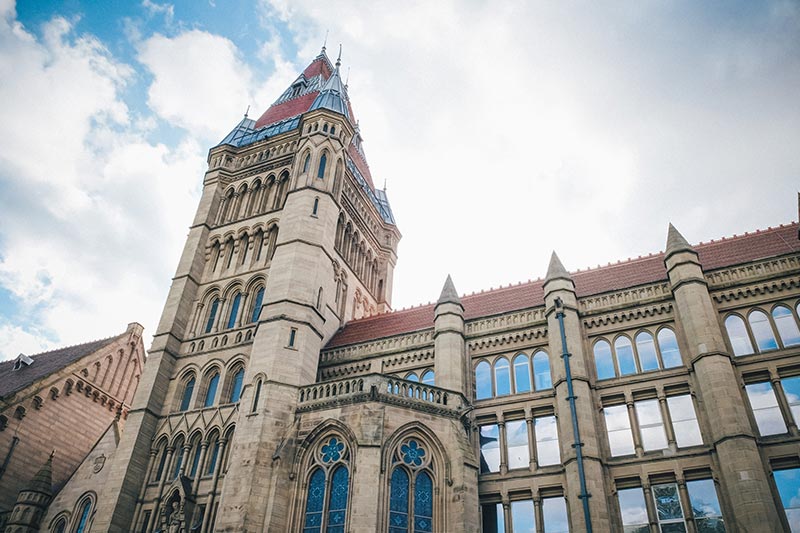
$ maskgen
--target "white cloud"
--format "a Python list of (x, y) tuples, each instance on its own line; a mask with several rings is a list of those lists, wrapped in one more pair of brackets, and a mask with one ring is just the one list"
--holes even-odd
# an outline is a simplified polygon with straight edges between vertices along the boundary
[(167, 25), (171, 24), (174, 18), (174, 5), (166, 3), (164, 4), (159, 4), (150, 0), (143, 0), (142, 6), (151, 16), (156, 15), (163, 15)]

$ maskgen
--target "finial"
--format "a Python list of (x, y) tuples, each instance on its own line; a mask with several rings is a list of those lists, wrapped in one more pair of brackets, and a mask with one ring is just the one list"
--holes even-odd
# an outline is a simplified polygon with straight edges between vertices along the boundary
[(386, 192), (387, 188), (387, 178), (384, 179), (383, 191)]
[(55, 456), (56, 452), (56, 451), (57, 450), (53, 449), (50, 455), (50, 459), (51, 459)]
[(340, 42), (339, 49), (339, 53), (337, 58), (336, 65), (335, 65), (337, 68), (340, 67), (341, 63), (342, 45)]
[(244, 114), (244, 118), (248, 118), (249, 108), (250, 110), (250, 105), (248, 105), (246, 110)]
[(323, 53), (326, 51), (326, 47), (329, 30), (326, 30), (325, 38), (323, 44), (321, 52)]

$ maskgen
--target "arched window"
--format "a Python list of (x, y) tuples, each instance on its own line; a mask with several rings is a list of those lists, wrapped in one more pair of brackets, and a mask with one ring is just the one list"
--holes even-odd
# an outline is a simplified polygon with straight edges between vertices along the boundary
[(257, 290), (250, 321), (252, 323), (258, 320), (262, 305), (265, 290), (263, 286)]
[(505, 358), (501, 357), (494, 363), (494, 371), (496, 394), (498, 396), (511, 394), (510, 373), (509, 363)]
[(754, 310), (749, 315), (748, 319), (759, 351), (768, 351), (777, 349), (778, 345), (773, 332), (768, 316), (763, 312), (759, 310)]
[(324, 179), (325, 171), (327, 160), (327, 154), (323, 153), (320, 159), (318, 171), (317, 176), (318, 179)]
[[(303, 517), (304, 533), (344, 533), (349, 495), (349, 451), (344, 441), (340, 437), (333, 436), (324, 441), (322, 445), (316, 449), (313, 458), (313, 465), (309, 479), (306, 494), (306, 503)], [(326, 484), (326, 478), (331, 480)]]
[(239, 308), (241, 301), (242, 296), (241, 293), (236, 293), (232, 303), (230, 312), (229, 317), (227, 323), (227, 329), (231, 329), (235, 326)]
[(657, 339), (662, 361), (665, 368), (670, 368), (680, 366), (683, 364), (676, 337), (673, 331), (668, 328), (663, 328), (658, 332)]
[(772, 312), (772, 316), (784, 347), (794, 346), (800, 344), (800, 331), (791, 310), (785, 306), (779, 305), (774, 308)]
[(208, 440), (209, 444), (210, 451), (205, 470), (205, 475), (212, 475), (216, 467), (217, 462), (219, 454), (220, 446), (219, 435), (215, 432), (210, 435)]
[(433, 370), (428, 370), (423, 373), (421, 378), (421, 382), (426, 385), (433, 386), (435, 385), (435, 374)]
[(389, 510), (389, 533), (427, 533), (433, 531), (433, 512), (434, 502), (433, 479), (430, 469), (430, 455), (420, 442), (412, 438), (405, 441), (399, 446), (394, 458), (394, 466), (390, 479)]
[(314, 201), (312, 211), (312, 215), (316, 216), (318, 213), (319, 202), (319, 198), (315, 198)]
[(194, 478), (197, 474), (199, 469), (199, 465), (201, 452), (201, 438), (199, 434), (192, 440), (191, 453), (191, 465), (190, 470), (189, 477)]
[(53, 528), (53, 533), (65, 533), (66, 529), (66, 518), (62, 517), (58, 519)]
[(176, 441), (174, 446), (174, 450), (172, 475), (170, 479), (174, 479), (178, 477), (182, 465), (184, 441), (183, 437), (179, 437)]
[(310, 154), (307, 154), (304, 161), (303, 165), (303, 169), (302, 171), (303, 173), (307, 173), (309, 169), (311, 157)]
[(229, 403), (235, 403), (239, 401), (241, 394), (242, 387), (243, 383), (244, 373), (245, 373), (244, 368), (240, 368), (235, 374), (232, 381), (231, 391), (229, 399)]
[(162, 477), (165, 466), (167, 453), (166, 446), (166, 439), (161, 444), (159, 452), (160, 456), (153, 480), (156, 481), (160, 481)]
[(414, 372), (410, 372), (412, 373), (407, 374), (405, 378), (406, 380), (414, 382), (419, 382), (419, 378), (417, 374)]
[(725, 325), (731, 345), (736, 356), (746, 355), (754, 353), (753, 347), (748, 334), (744, 321), (737, 315), (729, 315), (725, 321)]
[(517, 393), (527, 392), (531, 391), (530, 363), (527, 355), (523, 353), (519, 353), (513, 360), (514, 373), (515, 391)]
[(260, 378), (256, 383), (255, 391), (254, 395), (251, 409), (251, 413), (257, 412), (258, 407), (259, 403), (262, 385), (262, 381)]
[(614, 346), (619, 367), (620, 375), (624, 376), (637, 373), (637, 367), (632, 345), (630, 339), (625, 336), (620, 336), (615, 341)]
[(614, 378), (616, 374), (615, 368), (612, 356), (610, 344), (606, 340), (602, 339), (595, 343), (593, 352), (594, 356), (598, 379), (607, 379)]
[(210, 333), (214, 324), (219, 305), (219, 298), (214, 298), (211, 305), (209, 314), (205, 330), (205, 333)]
[(75, 533), (84, 533), (88, 530), (87, 526), (90, 512), (91, 511), (92, 503), (91, 499), (87, 498), (80, 508), (80, 510), (78, 514), (79, 518), (75, 531)]
[(186, 383), (184, 387), (182, 398), (180, 406), (180, 411), (185, 411), (189, 409), (191, 400), (193, 394), (195, 383), (195, 377), (192, 375), (190, 379)]
[(640, 364), (642, 372), (656, 370), (660, 369), (656, 351), (653, 336), (648, 332), (644, 331), (637, 334), (635, 340)]
[(534, 384), (536, 391), (546, 390), (552, 388), (552, 380), (550, 371), (549, 358), (547, 353), (543, 351), (538, 351), (533, 358)]
[(213, 406), (214, 404), (220, 376), (218, 372), (215, 372), (211, 378), (209, 379), (204, 402), (204, 406), (205, 408)]
[(491, 369), (490, 364), (486, 361), (481, 361), (476, 367), (475, 371), (476, 383), (476, 399), (480, 400), (490, 398), (492, 397), (492, 386)]

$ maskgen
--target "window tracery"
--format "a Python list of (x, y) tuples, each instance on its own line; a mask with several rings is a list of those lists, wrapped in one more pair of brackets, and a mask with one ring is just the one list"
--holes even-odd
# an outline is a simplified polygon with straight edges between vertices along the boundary
[(390, 483), (388, 529), (389, 533), (425, 533), (433, 531), (434, 502), (434, 479), (431, 467), (431, 455), (419, 439), (412, 437), (403, 440), (397, 447), (393, 456)]
[(350, 475), (349, 466), (350, 456), (349, 449), (345, 441), (336, 434), (325, 439), (314, 451), (307, 485), (305, 510), (303, 514), (303, 533), (344, 533), (347, 516), (347, 511), (349, 496), (349, 481)]

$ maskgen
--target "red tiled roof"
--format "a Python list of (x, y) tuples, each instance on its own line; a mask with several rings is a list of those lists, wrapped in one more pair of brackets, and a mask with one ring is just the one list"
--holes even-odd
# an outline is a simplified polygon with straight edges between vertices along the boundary
[(116, 336), (29, 356), (35, 361), (30, 365), (23, 365), (17, 370), (13, 370), (15, 360), (11, 360), (0, 363), (0, 398), (5, 398), (30, 385), (36, 381), (62, 369), (84, 357), (93, 353), (122, 337), (125, 333)]
[(372, 179), (370, 169), (365, 159), (352, 143), (347, 148), (348, 153), (358, 169), (369, 185), (373, 192), (375, 189)]
[(270, 107), (257, 121), (255, 127), (257, 129), (308, 111), (319, 92), (315, 91)]
[[(798, 235), (799, 223), (792, 224), (700, 244), (694, 246), (704, 270), (708, 271), (776, 256), (800, 252), (800, 241)], [(573, 273), (577, 296), (582, 297), (667, 280), (667, 273), (664, 264), (664, 252), (644, 257)], [(374, 316), (349, 322), (329, 342), (325, 348), (332, 348), (415, 331), (432, 327), (434, 316), (434, 304)], [(544, 305), (543, 279), (465, 296), (461, 298), (467, 320)]]
[(319, 56), (310, 64), (309, 64), (303, 72), (303, 76), (308, 80), (320, 74), (323, 75), (324, 80), (328, 79), (332, 73), (329, 63), (324, 59)]

